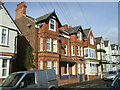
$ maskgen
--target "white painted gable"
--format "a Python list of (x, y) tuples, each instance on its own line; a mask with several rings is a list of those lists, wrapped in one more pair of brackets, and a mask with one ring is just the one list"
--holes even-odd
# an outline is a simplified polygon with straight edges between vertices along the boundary
[(10, 28), (15, 30), (19, 32), (20, 34), (20, 32), (16, 25), (13, 21), (11, 17), (10, 17), (8, 13), (2, 4), (0, 6), (0, 26), (2, 26)]

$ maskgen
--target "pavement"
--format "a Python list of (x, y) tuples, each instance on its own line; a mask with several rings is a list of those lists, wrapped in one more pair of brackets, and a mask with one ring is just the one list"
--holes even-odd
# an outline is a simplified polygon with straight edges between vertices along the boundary
[(81, 89), (84, 88), (82, 89), (89, 88), (93, 88), (91, 89), (95, 88), (93, 89), (98, 88), (99, 89), (100, 88), (101, 89), (102, 87), (102, 90), (104, 89), (107, 90), (107, 85), (110, 85), (111, 83), (111, 81), (105, 81), (100, 79), (96, 79), (96, 80), (87, 81), (83, 81), (78, 83), (69, 84), (61, 86), (61, 88), (65, 88), (63, 89), (67, 88), (65, 89), (70, 88), (79, 89), (77, 88)]

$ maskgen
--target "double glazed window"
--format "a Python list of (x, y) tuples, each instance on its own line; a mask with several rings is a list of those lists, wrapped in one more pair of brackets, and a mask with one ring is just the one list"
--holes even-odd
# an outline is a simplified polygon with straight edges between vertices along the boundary
[(8, 43), (8, 29), (4, 28), (0, 28), (0, 44), (3, 45), (7, 45)]
[(82, 41), (82, 34), (79, 30), (77, 34), (77, 39), (81, 41)]
[(47, 61), (46, 63), (46, 67), (47, 69), (51, 69), (52, 67), (51, 68), (52, 64), (51, 66), (51, 61)]
[(85, 58), (89, 58), (96, 59), (96, 54), (95, 49), (87, 48), (85, 48), (84, 51)]
[(55, 19), (50, 18), (49, 21), (49, 30), (56, 31), (56, 24), (54, 23), (56, 23)]
[(51, 51), (51, 38), (47, 38), (46, 40), (47, 44), (47, 51)]
[(57, 40), (56, 39), (46, 38), (46, 47), (47, 51), (50, 51), (57, 52)]
[(73, 45), (71, 47), (71, 53), (73, 57), (75, 54), (75, 49)]
[(94, 40), (92, 36), (90, 36), (90, 44), (94, 45)]
[(53, 52), (57, 52), (57, 40), (55, 39), (53, 39)]
[(40, 37), (40, 51), (43, 51), (43, 39), (44, 38)]
[(65, 45), (64, 50), (64, 54), (66, 57), (67, 53), (67, 45), (65, 43), (64, 47)]
[(0, 77), (7, 77), (9, 73), (9, 60), (5, 59), (0, 59)]

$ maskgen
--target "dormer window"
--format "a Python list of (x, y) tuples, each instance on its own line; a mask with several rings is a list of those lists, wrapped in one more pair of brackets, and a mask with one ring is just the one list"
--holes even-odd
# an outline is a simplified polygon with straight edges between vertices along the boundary
[(81, 41), (82, 41), (82, 34), (79, 30), (77, 34), (77, 39)]
[(55, 19), (50, 18), (49, 21), (49, 30), (56, 32), (56, 23)]

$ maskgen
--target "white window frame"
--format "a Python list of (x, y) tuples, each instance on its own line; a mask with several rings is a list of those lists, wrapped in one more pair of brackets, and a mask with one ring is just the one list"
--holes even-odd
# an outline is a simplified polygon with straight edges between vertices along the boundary
[(57, 40), (55, 39), (53, 39), (53, 52), (57, 52)]
[[(56, 20), (52, 18), (50, 18), (49, 21), (49, 30), (56, 32)], [(54, 29), (52, 29), (50, 25), (53, 24), (54, 25)], [(51, 23), (51, 21), (52, 19), (54, 23)]]
[(82, 41), (82, 33), (79, 31), (78, 30), (77, 36), (78, 40)]
[[(47, 37), (46, 40), (46, 49), (47, 51), (51, 51), (51, 38)], [(50, 49), (47, 49), (47, 44), (50, 44), (49, 48), (50, 46)], [(47, 39), (50, 39), (48, 43), (47, 40)]]
[(72, 75), (76, 75), (76, 66), (74, 64), (72, 67)]
[(40, 51), (43, 51), (43, 37), (40, 37)]
[[(0, 59), (0, 78), (6, 78), (9, 74), (9, 66), (10, 60), (6, 59)], [(6, 67), (3, 67), (3, 60), (7, 60), (7, 62), (6, 65), (7, 63)], [(4, 76), (2, 75), (3, 73), (4, 68), (6, 71), (6, 75)]]
[(66, 56), (67, 56), (67, 44), (65, 44), (65, 48), (64, 49), (66, 53), (63, 54)]
[(43, 69), (43, 62), (44, 61), (40, 60), (40, 69)]
[[(8, 44), (8, 40), (9, 40), (8, 36), (9, 36), (8, 33), (9, 35), (9, 31), (8, 28), (6, 28), (0, 27), (0, 45), (4, 45), (7, 46)], [(2, 43), (3, 31), (4, 30), (6, 30), (5, 37), (5, 43)]]
[(82, 75), (84, 72), (84, 64), (81, 65), (82, 71), (81, 69), (82, 73), (81, 71)]
[(47, 60), (49, 61), (46, 61), (46, 69), (52, 69), (52, 65), (51, 61)]
[(71, 47), (71, 52), (72, 56), (75, 56), (75, 48), (73, 44)]
[(78, 74), (81, 74), (81, 64), (79, 62), (77, 65)]
[(81, 54), (80, 50), (80, 46), (77, 46), (77, 56), (80, 56), (80, 52)]
[[(96, 59), (96, 54), (95, 49), (89, 48), (84, 48), (84, 57), (87, 58)], [(87, 53), (88, 56), (87, 57), (85, 56)], [(86, 52), (87, 49), (88, 52)]]
[(53, 68), (56, 72), (57, 75), (57, 61), (53, 61)]
[(90, 36), (90, 44), (93, 45), (94, 45), (94, 40), (92, 36)]

